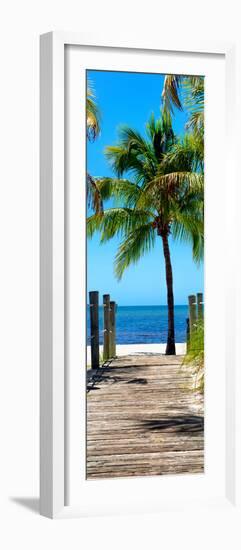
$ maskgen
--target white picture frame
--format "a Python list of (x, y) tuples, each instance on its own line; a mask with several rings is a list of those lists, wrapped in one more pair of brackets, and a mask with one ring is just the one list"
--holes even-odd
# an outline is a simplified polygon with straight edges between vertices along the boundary
[[(213, 44), (163, 43), (158, 39), (135, 39), (99, 38), (64, 32), (54, 32), (41, 36), (40, 49), (40, 249), (40, 425), (40, 509), (42, 514), (52, 518), (75, 514), (91, 513), (91, 503), (85, 508), (84, 503), (73, 506), (72, 501), (68, 504), (68, 494), (66, 464), (69, 460), (67, 450), (69, 435), (69, 426), (66, 420), (66, 387), (68, 383), (66, 372), (66, 357), (65, 340), (66, 336), (65, 249), (66, 244), (65, 235), (65, 142), (66, 127), (65, 112), (65, 46), (97, 47), (110, 49), (114, 52), (129, 50), (147, 52), (181, 52), (187, 54), (220, 55), (225, 57), (226, 126), (225, 137), (226, 164), (230, 166), (228, 179), (226, 237), (231, 236), (236, 228), (236, 208), (237, 184), (234, 158), (235, 142), (235, 95), (236, 91), (235, 46), (231, 44)], [(237, 344), (237, 313), (235, 309), (236, 288), (227, 284), (228, 294), (225, 298), (225, 303), (227, 323), (225, 332), (226, 346), (226, 378), (225, 391), (226, 401), (225, 420), (226, 424), (225, 457), (226, 478), (224, 495), (205, 495), (199, 500), (207, 505), (214, 500), (220, 504), (238, 504), (241, 494), (239, 459), (241, 458), (239, 433), (237, 420), (241, 412), (240, 391), (237, 387), (238, 373)], [(235, 263), (235, 245), (234, 240), (227, 253), (228, 258), (225, 276), (227, 281), (232, 280), (229, 276)], [(192, 506), (197, 500), (191, 490), (186, 503)], [(163, 509), (163, 503), (157, 503), (155, 509)], [(181, 501), (173, 500), (172, 507)], [(103, 511), (109, 509), (104, 505)], [(97, 510), (93, 507), (93, 514)]]

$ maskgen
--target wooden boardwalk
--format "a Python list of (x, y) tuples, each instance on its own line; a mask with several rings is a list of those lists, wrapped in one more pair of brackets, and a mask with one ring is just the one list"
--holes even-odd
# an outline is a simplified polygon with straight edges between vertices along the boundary
[(132, 355), (116, 358), (95, 373), (88, 376), (87, 393), (87, 479), (101, 478), (189, 473), (201, 473), (204, 468), (204, 450), (203, 401), (189, 390), (191, 379), (190, 369), (181, 367), (182, 357), (146, 354)]

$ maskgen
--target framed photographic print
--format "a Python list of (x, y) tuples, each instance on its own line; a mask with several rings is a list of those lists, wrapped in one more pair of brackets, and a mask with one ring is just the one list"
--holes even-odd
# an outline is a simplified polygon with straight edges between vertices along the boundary
[(41, 415), (41, 513), (50, 517), (79, 514), (168, 509), (180, 504), (237, 502), (239, 493), (238, 470), (239, 443), (235, 420), (237, 413), (235, 331), (235, 288), (230, 284), (235, 258), (235, 244), (231, 236), (235, 233), (236, 183), (234, 151), (235, 131), (231, 122), (235, 108), (235, 59), (233, 46), (166, 44), (154, 40), (93, 40), (69, 33), (49, 33), (40, 38), (40, 98), (41, 116), (40, 151), (41, 221)]

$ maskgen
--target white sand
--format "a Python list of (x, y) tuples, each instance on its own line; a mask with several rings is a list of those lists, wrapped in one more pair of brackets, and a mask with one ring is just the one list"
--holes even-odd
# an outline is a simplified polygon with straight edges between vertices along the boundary
[[(116, 345), (116, 352), (117, 356), (123, 356), (131, 354), (146, 353), (161, 354), (165, 354), (166, 344), (131, 344), (127, 345)], [(184, 355), (186, 352), (186, 343), (176, 343), (176, 355)], [(87, 348), (87, 364), (90, 364), (91, 359), (90, 345)], [(103, 346), (100, 346), (100, 353), (104, 352), (103, 351)]]

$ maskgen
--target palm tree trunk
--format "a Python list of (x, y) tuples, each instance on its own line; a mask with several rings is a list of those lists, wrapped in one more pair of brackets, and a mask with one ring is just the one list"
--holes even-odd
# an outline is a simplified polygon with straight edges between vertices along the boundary
[(163, 234), (162, 237), (163, 249), (165, 261), (166, 278), (167, 292), (168, 316), (168, 333), (166, 349), (166, 355), (176, 355), (175, 342), (174, 316), (174, 305), (173, 286), (173, 282), (172, 267), (171, 262), (169, 245), (168, 238), (168, 234)]

